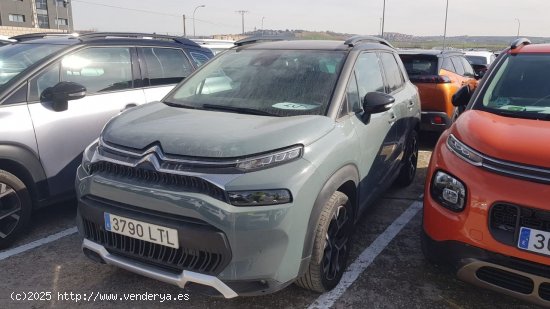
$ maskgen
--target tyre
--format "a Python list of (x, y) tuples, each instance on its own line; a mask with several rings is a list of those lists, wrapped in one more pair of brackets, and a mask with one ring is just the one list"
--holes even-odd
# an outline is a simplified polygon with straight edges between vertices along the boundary
[(418, 132), (414, 129), (410, 134), (406, 146), (404, 159), (405, 161), (400, 171), (398, 176), (395, 181), (395, 184), (399, 186), (404, 187), (408, 186), (414, 182), (416, 173), (418, 160)]
[(21, 180), (14, 175), (0, 169), (0, 249), (8, 247), (23, 230), (25, 229), (29, 222), (32, 209), (32, 204), (30, 196), (26, 186)]
[(307, 270), (296, 282), (297, 286), (313, 291), (322, 293), (333, 289), (339, 282), (346, 268), (348, 258), (351, 244), (350, 239), (353, 231), (354, 221), (354, 214), (348, 198), (344, 193), (337, 191), (331, 197), (322, 209), (321, 215), (316, 228), (313, 251), (310, 263)]

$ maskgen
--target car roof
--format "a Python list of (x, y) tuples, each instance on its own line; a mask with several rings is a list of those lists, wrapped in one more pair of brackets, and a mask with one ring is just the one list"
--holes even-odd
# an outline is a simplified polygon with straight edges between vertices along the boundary
[(186, 38), (182, 37), (162, 35), (152, 34), (133, 33), (111, 32), (98, 32), (79, 35), (75, 34), (57, 34), (41, 33), (22, 35), (13, 37), (18, 43), (25, 44), (56, 44), (63, 45), (86, 44), (107, 44), (111, 45), (116, 44), (121, 44), (165, 46), (184, 46), (188, 48), (200, 50), (200, 49), (207, 50), (196, 43)]
[(550, 53), (550, 44), (531, 44), (527, 45), (523, 45), (515, 49), (513, 49), (513, 53), (520, 53), (518, 54), (525, 53)]
[(424, 49), (401, 49), (403, 50), (398, 50), (399, 55), (418, 55), (435, 56), (440, 57), (444, 56), (457, 55), (464, 55), (464, 53), (459, 51), (452, 51), (446, 50), (444, 51), (432, 49), (428, 50)]
[(267, 49), (294, 50), (313, 50), (336, 51), (348, 51), (356, 46), (359, 49), (380, 49), (395, 50), (385, 45), (371, 41), (360, 42), (352, 47), (344, 41), (332, 40), (280, 40), (278, 41), (272, 41), (248, 44), (237, 47), (240, 49), (263, 50)]

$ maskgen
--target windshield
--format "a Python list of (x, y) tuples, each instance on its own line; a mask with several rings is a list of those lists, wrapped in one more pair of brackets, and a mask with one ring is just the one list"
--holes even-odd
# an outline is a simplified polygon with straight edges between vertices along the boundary
[(514, 56), (508, 56), (501, 65), (482, 96), (482, 109), (499, 114), (515, 117), (542, 119), (550, 119), (550, 54), (522, 54)]
[(466, 59), (472, 64), (477, 65), (487, 65), (488, 63), (488, 62), (486, 57), (478, 56), (473, 56), (465, 55)]
[(44, 58), (67, 46), (64, 45), (38, 44), (30, 44), (26, 43), (24, 44), (12, 44), (0, 47), (0, 90), (7, 83), (33, 64)]
[(166, 98), (163, 102), (189, 108), (206, 109), (215, 109), (236, 112), (275, 116), (320, 115), (324, 114), (327, 108), (342, 66), (347, 53), (336, 51), (287, 50), (230, 50), (216, 58), (178, 86), (171, 96)]

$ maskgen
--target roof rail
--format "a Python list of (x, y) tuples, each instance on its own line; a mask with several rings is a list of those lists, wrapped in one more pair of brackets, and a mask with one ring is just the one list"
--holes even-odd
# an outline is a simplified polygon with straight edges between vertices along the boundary
[(168, 40), (178, 43), (182, 44), (197, 47), (201, 47), (198, 44), (184, 37), (175, 36), (144, 33), (118, 32), (94, 32), (90, 33), (82, 34), (78, 37), (83, 41), (96, 39), (119, 38), (128, 38), (145, 39)]
[(287, 36), (273, 35), (263, 36), (259, 35), (261, 36), (253, 36), (239, 40), (235, 42), (234, 43), (235, 46), (241, 46), (249, 44), (257, 43), (261, 42), (280, 41), (289, 40), (293, 40), (294, 38), (295, 37)]
[(372, 36), (353, 36), (345, 41), (344, 44), (350, 46), (348, 47), (353, 47), (357, 45), (359, 43), (366, 42), (370, 42), (379, 43), (387, 46), (391, 48), (394, 48), (389, 42), (384, 39), (378, 37)]
[(18, 35), (9, 38), (15, 40), (18, 42), (27, 41), (31, 40), (44, 38), (49, 37), (68, 37), (66, 36), (79, 37), (78, 33), (69, 33), (50, 32), (46, 32), (42, 33), (33, 33)]
[(531, 43), (531, 41), (529, 39), (525, 38), (518, 38), (511, 44), (511, 48), (512, 50), (516, 49), (521, 46), (524, 45), (530, 45)]

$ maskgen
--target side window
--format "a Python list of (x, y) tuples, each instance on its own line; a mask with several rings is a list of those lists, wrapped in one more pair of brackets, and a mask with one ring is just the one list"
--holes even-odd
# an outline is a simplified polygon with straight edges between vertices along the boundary
[(456, 72), (456, 69), (455, 69), (453, 64), (450, 58), (446, 57), (447, 58), (443, 58), (442, 69), (443, 69), (450, 72)]
[(384, 83), (381, 71), (381, 68), (378, 57), (375, 53), (362, 53), (358, 58), (356, 63), (355, 72), (357, 82), (360, 101), (364, 98), (367, 93), (372, 92), (384, 92)]
[(463, 64), (463, 66), (465, 70), (465, 75), (470, 76), (474, 76), (475, 74), (473, 69), (471, 65), (464, 57), (460, 57), (461, 60)]
[(357, 84), (357, 80), (355, 76), (355, 73), (352, 73), (351, 77), (348, 84), (347, 91), (347, 100), (349, 108), (351, 111), (356, 112), (362, 111), (362, 106), (361, 101), (362, 101), (359, 95), (359, 90)]
[(133, 82), (131, 60), (130, 52), (129, 48), (119, 47), (99, 47), (86, 49), (64, 57), (61, 62), (61, 81), (68, 81), (78, 83), (86, 87), (88, 94), (128, 89), (133, 87)]
[(456, 70), (455, 73), (460, 74), (458, 75), (464, 76), (465, 71), (459, 57), (451, 57), (452, 62)]
[(41, 95), (43, 91), (47, 88), (55, 86), (56, 84), (60, 82), (60, 66), (58, 62), (56, 64), (45, 70), (35, 77), (31, 79), (29, 83), (30, 87), (28, 98), (28, 102), (35, 102), (40, 101)]
[(151, 86), (166, 85), (178, 83), (193, 72), (193, 67), (182, 50), (170, 48), (142, 48), (147, 68), (147, 77), (149, 78)]
[(205, 54), (197, 52), (190, 52), (191, 57), (195, 63), (197, 67), (199, 67), (209, 61), (210, 57)]
[(392, 93), (402, 87), (404, 83), (403, 76), (401, 72), (400, 68), (393, 54), (387, 53), (381, 53), (381, 61), (383, 65), (386, 77), (386, 80), (388, 88), (388, 93)]

